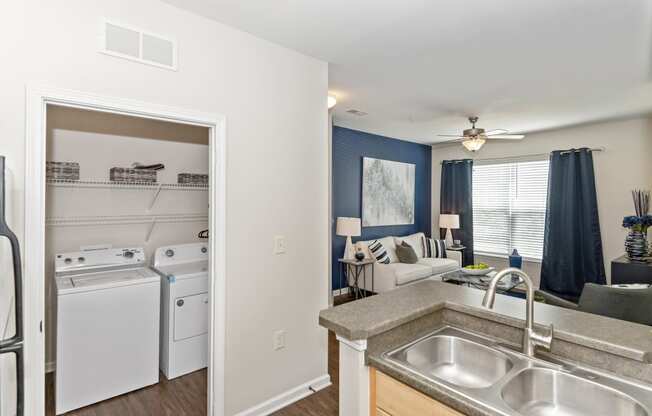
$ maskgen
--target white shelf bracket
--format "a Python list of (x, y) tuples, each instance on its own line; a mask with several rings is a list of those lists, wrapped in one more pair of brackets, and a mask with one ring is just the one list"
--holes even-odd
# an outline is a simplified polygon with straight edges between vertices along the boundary
[(156, 219), (154, 218), (153, 217), (149, 226), (145, 239), (145, 243), (148, 243), (150, 239), (151, 235), (156, 224)]
[(156, 189), (150, 203), (148, 208), (148, 212), (151, 211), (156, 202), (157, 199), (160, 193), (162, 188), (162, 184), (159, 184)]

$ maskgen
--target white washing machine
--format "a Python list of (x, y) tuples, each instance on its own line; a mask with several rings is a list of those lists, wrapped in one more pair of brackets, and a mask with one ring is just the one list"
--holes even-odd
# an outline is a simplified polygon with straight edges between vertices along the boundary
[(160, 311), (160, 276), (146, 266), (145, 256), (142, 248), (100, 249), (57, 254), (55, 260), (55, 273), (57, 304), (56, 393), (55, 398), (57, 415), (159, 382), (158, 371)]
[(153, 268), (162, 276), (161, 293), (161, 320), (160, 369), (169, 380), (207, 367), (209, 340), (208, 335), (209, 313), (209, 304), (208, 243), (193, 243), (189, 244), (160, 247), (155, 252)]

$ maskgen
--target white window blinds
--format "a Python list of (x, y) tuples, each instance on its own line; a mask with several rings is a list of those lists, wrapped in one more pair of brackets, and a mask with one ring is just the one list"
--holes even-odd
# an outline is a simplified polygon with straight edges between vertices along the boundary
[(542, 259), (549, 164), (548, 160), (530, 161), (501, 162), (494, 164), (476, 164), (473, 169), (473, 200), (474, 250), (476, 254), (484, 254), (505, 256), (510, 254), (515, 247), (523, 257)]

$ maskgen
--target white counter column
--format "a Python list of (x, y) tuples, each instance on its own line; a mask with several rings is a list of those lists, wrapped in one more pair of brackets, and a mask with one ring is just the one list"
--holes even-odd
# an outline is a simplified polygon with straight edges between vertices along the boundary
[(337, 339), (339, 342), (339, 416), (370, 416), (370, 401), (369, 368), (365, 363), (365, 352), (367, 348), (367, 340), (353, 341), (344, 338), (338, 335)]

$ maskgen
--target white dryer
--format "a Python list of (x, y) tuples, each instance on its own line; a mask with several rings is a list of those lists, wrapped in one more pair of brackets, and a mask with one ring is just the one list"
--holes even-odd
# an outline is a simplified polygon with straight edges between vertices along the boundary
[(160, 277), (146, 266), (145, 255), (142, 248), (105, 248), (92, 250), (57, 254), (55, 260), (55, 273), (57, 304), (56, 389), (55, 398), (57, 415), (137, 389), (158, 383), (158, 372), (160, 297)]
[(209, 305), (208, 243), (194, 243), (189, 244), (160, 247), (155, 252), (153, 268), (162, 277), (161, 292), (161, 322), (160, 369), (169, 380), (191, 372), (207, 367), (209, 340), (208, 335)]

